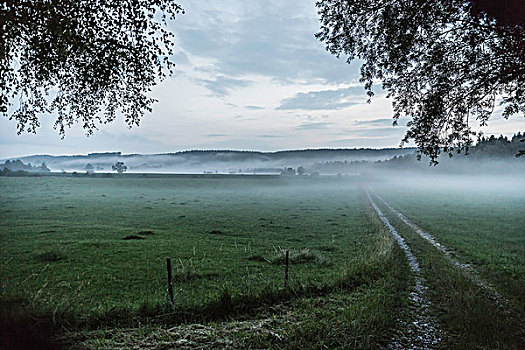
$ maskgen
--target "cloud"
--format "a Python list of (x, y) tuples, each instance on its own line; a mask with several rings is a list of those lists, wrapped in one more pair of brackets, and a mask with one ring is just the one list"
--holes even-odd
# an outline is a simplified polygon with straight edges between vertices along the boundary
[(366, 96), (362, 87), (349, 87), (340, 89), (332, 90), (313, 91), (305, 93), (299, 93), (289, 98), (282, 100), (280, 105), (275, 110), (339, 110), (357, 104), (366, 102)]
[(257, 137), (264, 138), (278, 138), (283, 137), (279, 135), (265, 134), (260, 134), (262, 135), (257, 135)]
[(249, 105), (244, 107), (249, 110), (262, 110), (265, 108), (263, 107), (251, 105)]
[(337, 133), (344, 138), (339, 139), (335, 139), (328, 142), (334, 147), (380, 147), (398, 147), (401, 139), (405, 132), (406, 128), (402, 127), (375, 127), (377, 128), (357, 129), (352, 129)]
[(52, 126), (55, 120), (50, 116), (41, 118), (42, 126), (36, 134), (24, 133), (17, 135), (16, 130), (16, 123), (5, 118), (0, 118), (0, 158), (8, 158), (39, 154), (78, 154), (94, 152), (121, 151), (128, 153), (147, 153), (164, 151), (168, 146), (158, 139), (156, 132), (141, 133), (142, 129), (138, 128), (128, 129), (117, 121), (113, 124), (100, 126), (100, 130), (96, 131), (92, 136), (86, 137), (81, 125), (76, 124), (66, 131), (66, 137), (62, 140)]
[(218, 76), (215, 80), (203, 79), (197, 80), (215, 95), (215, 96), (220, 97), (225, 97), (229, 95), (229, 90), (248, 86), (252, 84), (252, 82), (247, 80), (230, 78), (225, 76)]
[(305, 123), (301, 124), (294, 129), (299, 130), (312, 130), (325, 129), (329, 126), (333, 124), (331, 123), (319, 122), (315, 122), (313, 123)]
[(189, 64), (190, 62), (190, 61), (187, 55), (182, 51), (181, 51), (177, 53), (173, 55), (172, 55), (171, 59), (176, 65), (176, 66), (180, 65)]
[(392, 118), (380, 118), (382, 119), (367, 120), (363, 121), (359, 120), (355, 121), (354, 125), (386, 125), (390, 124), (391, 125), (393, 121)]
[(217, 134), (207, 134), (206, 137), (226, 137), (230, 135), (225, 134), (215, 133)]
[(406, 127), (378, 127), (376, 128), (370, 128), (362, 129), (364, 128), (356, 129), (350, 129), (338, 132), (337, 134), (342, 135), (348, 135), (353, 137), (366, 138), (381, 138), (394, 137), (400, 140), (406, 131)]
[[(212, 59), (217, 70), (229, 76), (239, 76), (250, 74), (265, 76), (282, 83), (289, 83), (293, 81), (317, 81), (345, 83), (354, 80), (359, 71), (357, 65), (347, 65), (344, 58), (339, 59), (327, 52), (322, 44), (313, 36), (320, 28), (314, 4), (310, 2), (296, 1), (266, 1), (263, 6), (260, 1), (246, 0), (242, 2), (229, 3), (217, 2), (202, 2), (185, 4), (186, 15), (179, 17), (173, 27), (180, 46), (191, 55)], [(195, 17), (192, 13), (198, 13), (200, 17)]]

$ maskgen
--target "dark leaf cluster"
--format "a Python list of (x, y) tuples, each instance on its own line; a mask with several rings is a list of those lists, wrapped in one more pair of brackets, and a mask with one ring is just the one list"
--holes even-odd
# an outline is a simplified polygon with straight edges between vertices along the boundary
[(17, 121), (19, 134), (24, 131), (34, 132), (39, 126), (39, 115), (48, 113), (57, 115), (55, 126), (63, 137), (66, 128), (79, 121), (89, 135), (101, 123), (112, 122), (120, 112), (129, 126), (138, 125), (140, 118), (146, 111), (150, 111), (154, 100), (147, 95), (154, 85), (172, 71), (174, 65), (169, 58), (173, 51), (173, 34), (167, 30), (167, 25), (181, 11), (181, 7), (170, 0), (113, 0), (103, 1), (81, 0), (5, 0), (0, 3), (0, 114)]
[(474, 120), (481, 125), (486, 124), (498, 103), (503, 105), (503, 116), (507, 118), (513, 115), (525, 116), (525, 25), (523, 1), (468, 0), (319, 0), (317, 6), (322, 28), (316, 35), (325, 44), (328, 51), (335, 55), (346, 55), (349, 61), (360, 59), (364, 61), (361, 70), (361, 79), (371, 98), (374, 94), (372, 90), (374, 82), (380, 81), (393, 100), (394, 124), (402, 115), (411, 118), (402, 144), (414, 140), (421, 154), (428, 155), (434, 164), (441, 151), (451, 155), (456, 152), (467, 151), (475, 134), (471, 125)]

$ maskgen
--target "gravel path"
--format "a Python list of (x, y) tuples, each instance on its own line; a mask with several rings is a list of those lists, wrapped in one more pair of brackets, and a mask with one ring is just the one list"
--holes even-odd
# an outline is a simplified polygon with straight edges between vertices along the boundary
[(380, 219), (389, 230), (404, 253), (406, 257), (415, 280), (415, 283), (410, 294), (410, 322), (402, 322), (406, 328), (402, 335), (393, 338), (387, 348), (392, 349), (433, 349), (440, 343), (442, 336), (441, 328), (431, 313), (430, 307), (431, 303), (425, 296), (427, 288), (424, 284), (421, 276), (420, 265), (402, 236), (397, 231), (391, 224), (373, 200), (367, 190), (368, 198)]

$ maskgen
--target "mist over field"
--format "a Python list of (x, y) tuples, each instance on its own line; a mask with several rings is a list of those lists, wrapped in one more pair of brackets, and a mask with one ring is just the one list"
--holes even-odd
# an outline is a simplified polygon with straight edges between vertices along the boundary
[[(507, 137), (481, 139), (465, 153), (442, 154), (434, 164), (411, 148), (365, 149), (325, 149), (260, 152), (217, 150), (156, 154), (91, 153), (87, 155), (61, 156), (37, 155), (0, 161), (0, 315), (13, 322), (1, 329), (24, 328), (26, 315), (43, 320), (44, 334), (71, 327), (60, 341), (67, 348), (76, 348), (79, 338), (85, 348), (121, 348), (123, 338), (147, 348), (136, 321), (151, 326), (150, 337), (160, 333), (175, 343), (199, 337), (198, 343), (218, 348), (231, 339), (241, 345), (232, 348), (306, 348), (320, 339), (331, 348), (349, 348), (369, 336), (363, 347), (434, 349), (426, 344), (443, 344), (443, 348), (497, 348), (500, 343), (516, 349), (525, 335), (523, 330), (525, 270), (525, 157), (520, 157), (522, 133)], [(349, 334), (343, 347), (333, 334)], [(101, 326), (116, 332), (109, 338)]]
[(124, 162), (128, 168), (128, 172), (177, 173), (192, 173), (215, 172), (222, 173), (239, 172), (239, 168), (244, 173), (279, 173), (285, 167), (291, 167), (295, 168), (302, 166), (308, 169), (314, 169), (327, 162), (377, 161), (390, 159), (394, 157), (414, 153), (414, 148), (394, 149), (338, 149), (304, 150), (272, 152), (228, 151), (190, 151), (167, 154), (154, 154), (150, 155), (134, 154), (123, 154), (119, 152), (101, 153), (92, 153), (87, 155), (63, 156), (38, 155), (11, 159), (19, 159), (26, 163), (38, 164), (45, 163), (51, 171), (85, 171), (86, 164), (91, 164), (96, 171), (111, 172), (111, 166), (118, 161)]
[(292, 168), (294, 175), (301, 166), (303, 174), (329, 175), (360, 174), (368, 176), (380, 176), (390, 173), (461, 174), (523, 174), (525, 170), (525, 157), (517, 157), (523, 145), (521, 132), (509, 139), (503, 136), (482, 139), (469, 149), (468, 153), (442, 154), (437, 160), (437, 164), (433, 164), (429, 158), (424, 156), (419, 159), (414, 148), (359, 149), (327, 149), (295, 150), (275, 152), (216, 150), (190, 151), (162, 154), (124, 154), (120, 152), (92, 153), (85, 155), (59, 156), (41, 155), (13, 158), (36, 166), (43, 164), (52, 171), (81, 172), (85, 171), (106, 173), (112, 171), (112, 166), (118, 162), (123, 162), (130, 173), (172, 173), (185, 174), (189, 173), (254, 174), (280, 174), (284, 169)]
[[(60, 341), (72, 349), (81, 341), (83, 348), (122, 348), (122, 337), (140, 345), (160, 333), (173, 342), (197, 339), (215, 349), (233, 338), (239, 348), (263, 348), (269, 341), (277, 348), (306, 348), (320, 337), (332, 348), (339, 348), (331, 334), (349, 334), (347, 344), (354, 344), (369, 336), (371, 344), (434, 342), (438, 339), (448, 348), (495, 348), (502, 342), (518, 349), (523, 333), (525, 266), (525, 178), (524, 159), (518, 156), (510, 141), (499, 140), (497, 147), (487, 147), (496, 141), (476, 145), (469, 155), (442, 156), (435, 167), (425, 158), (418, 161), (414, 150), (318, 150), (274, 152), (197, 151), (158, 155), (91, 154), (86, 156), (32, 156), (1, 164), (0, 191), (0, 307), (14, 321), (3, 328), (24, 326), (28, 315), (40, 320), (45, 334), (70, 327)], [(166, 287), (166, 259), (171, 258), (174, 288), (172, 301)], [(131, 173), (111, 174), (114, 163), (124, 162)], [(136, 319), (149, 325), (148, 338), (136, 329)], [(282, 277), (287, 255), (289, 259), (289, 277)], [(305, 174), (298, 175), (299, 166), (305, 167)], [(284, 167), (294, 169), (278, 176)], [(22, 167), (7, 171), (1, 166)]]

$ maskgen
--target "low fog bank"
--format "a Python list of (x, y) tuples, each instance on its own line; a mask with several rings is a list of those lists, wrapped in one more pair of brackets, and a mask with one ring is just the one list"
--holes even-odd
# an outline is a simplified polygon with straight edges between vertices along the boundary
[(520, 193), (521, 195), (525, 194), (525, 171), (517, 174), (490, 174), (484, 173), (462, 174), (429, 173), (388, 171), (379, 171), (372, 175), (366, 175), (362, 176), (363, 182), (373, 187), (395, 188), (393, 187), (430, 189), (445, 188), (449, 190), (463, 190), (467, 189), (476, 190), (500, 191)]
[(470, 148), (468, 154), (443, 154), (437, 159), (438, 163), (434, 165), (428, 157), (418, 157), (414, 148), (366, 149), (326, 149), (271, 152), (235, 151), (190, 151), (168, 154), (155, 154), (151, 155), (111, 153), (92, 153), (87, 155), (67, 156), (57, 156), (41, 155), (18, 158), (27, 165), (23, 165), (18, 161), (7, 161), (0, 166), (10, 167), (14, 170), (39, 171), (47, 170), (86, 173), (108, 173), (113, 171), (112, 166), (118, 162), (124, 163), (130, 173), (221, 174), (272, 174), (295, 175), (360, 175), (371, 178), (378, 177), (390, 177), (401, 178), (418, 174), (422, 176), (437, 175), (511, 175), (519, 177), (525, 175), (525, 156), (517, 157), (525, 145), (522, 141), (525, 137), (519, 132), (510, 139), (502, 136), (482, 139), (475, 145)]
[[(342, 149), (305, 150), (274, 152), (210, 151), (191, 151), (168, 154), (158, 154), (148, 155), (134, 154), (126, 155), (119, 152), (107, 153), (92, 153), (88, 155), (68, 156), (58, 156), (40, 155), (17, 158), (25, 163), (38, 164), (44, 163), (51, 171), (84, 172), (88, 170), (92, 172), (112, 172), (112, 166), (117, 162), (123, 162), (127, 167), (127, 172), (150, 173), (236, 173), (279, 174), (285, 168), (291, 168), (295, 169), (302, 167), (310, 172), (322, 170), (325, 165), (331, 162), (339, 162), (345, 164), (358, 161), (374, 162), (388, 160), (394, 157), (414, 153), (414, 148), (404, 149)], [(323, 173), (329, 174), (333, 173), (328, 168)]]
[[(435, 200), (435, 207), (436, 213), (453, 208), (472, 208), (471, 203), (487, 208), (494, 207), (502, 210), (500, 218), (505, 219), (505, 208), (514, 211), (516, 205), (521, 206), (525, 205), (525, 175), (493, 175), (479, 174), (475, 175), (441, 174), (409, 174), (405, 176), (401, 176), (397, 173), (390, 174), (384, 173), (385, 176), (363, 179), (365, 187), (369, 189), (372, 194), (378, 194), (392, 203), (398, 201), (399, 209), (421, 205), (427, 205)], [(522, 216), (519, 220), (514, 221), (514, 225), (521, 225), (525, 231), (525, 220)], [(401, 204), (405, 202), (406, 206)]]
[(525, 149), (524, 135), (518, 133), (510, 139), (502, 136), (498, 138), (493, 136), (481, 139), (478, 143), (470, 148), (467, 153), (452, 154), (442, 153), (437, 160), (437, 164), (433, 164), (430, 158), (423, 156), (419, 159), (417, 154), (413, 153), (394, 157), (390, 159), (373, 162), (352, 162), (348, 163), (332, 162), (325, 164), (324, 169), (339, 173), (358, 173), (367, 176), (385, 176), (381, 174), (389, 174), (401, 177), (413, 174), (419, 174), (426, 176), (434, 174), (441, 175), (452, 174), (463, 175), (494, 175), (498, 174), (520, 176), (525, 175), (525, 155), (518, 156)]

